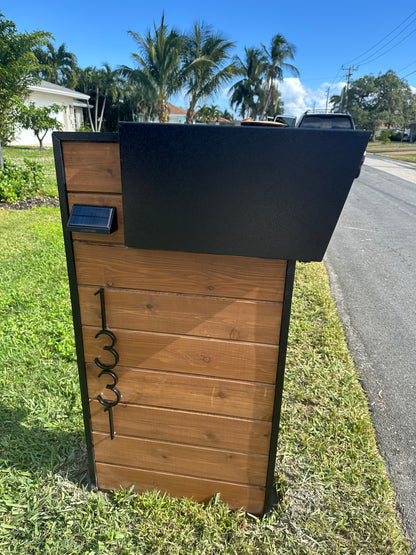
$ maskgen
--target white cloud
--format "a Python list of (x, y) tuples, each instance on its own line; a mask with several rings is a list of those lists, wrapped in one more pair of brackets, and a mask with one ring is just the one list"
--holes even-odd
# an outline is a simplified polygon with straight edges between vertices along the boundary
[[(299, 78), (286, 78), (278, 85), (284, 102), (284, 110), (285, 114), (299, 116), (307, 110), (319, 110), (326, 109), (327, 99), (327, 92), (329, 86), (329, 98), (335, 94), (339, 94), (346, 83), (341, 82), (333, 84), (323, 83), (316, 89), (310, 89), (303, 85)], [(331, 107), (328, 103), (328, 109)]]

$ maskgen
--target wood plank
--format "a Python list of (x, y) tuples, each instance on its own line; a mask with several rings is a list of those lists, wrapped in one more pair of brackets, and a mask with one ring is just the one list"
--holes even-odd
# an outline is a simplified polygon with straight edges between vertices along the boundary
[[(237, 451), (246, 453), (268, 455), (270, 439), (271, 423), (262, 422), (212, 415), (142, 406), (128, 405), (119, 403), (113, 410), (114, 429), (116, 434), (187, 444), (197, 446)], [(97, 401), (91, 401), (90, 406), (93, 430), (105, 433), (109, 433), (109, 418), (102, 405)], [(106, 398), (107, 393), (103, 392), (102, 397)]]
[(121, 193), (121, 177), (119, 147), (118, 143), (105, 142), (63, 141), (62, 146), (65, 169), (67, 192)]
[(73, 231), (72, 236), (73, 240), (84, 241), (90, 241), (111, 244), (119, 244), (124, 246), (124, 222), (122, 200), (122, 196), (118, 194), (110, 195), (111, 194), (89, 193), (69, 193), (68, 198), (69, 208), (72, 209), (73, 204), (81, 204), (99, 206), (112, 206), (116, 207), (118, 230), (109, 235), (103, 234), (79, 233)]
[(220, 491), (221, 500), (228, 504), (231, 508), (236, 510), (241, 508), (253, 514), (262, 514), (264, 507), (265, 488), (259, 487), (242, 485), (238, 484), (177, 475), (165, 472), (157, 472), (119, 466), (97, 463), (96, 468), (99, 488), (104, 490), (121, 489), (129, 489), (134, 485), (135, 492), (142, 492), (156, 490), (174, 497), (184, 497), (191, 498), (196, 501), (206, 503)]
[[(210, 378), (166, 372), (117, 367), (116, 372), (119, 379), (118, 386), (122, 394), (122, 402), (128, 403), (169, 408), (245, 418), (270, 422), (272, 418), (275, 389), (273, 385), (263, 385), (242, 381)], [(101, 378), (97, 378), (101, 370), (94, 364), (86, 364), (89, 398), (94, 399), (100, 394), (104, 395), (108, 378), (104, 374)]]
[[(211, 339), (125, 330), (113, 329), (112, 330), (117, 339), (115, 348), (119, 355), (119, 366), (142, 368), (218, 377), (273, 384), (275, 380), (278, 351), (276, 346), (261, 344)], [(114, 357), (109, 351), (104, 351), (103, 347), (109, 345), (109, 338), (105, 336), (95, 338), (98, 328), (83, 326), (84, 353), (86, 362), (93, 363), (96, 357), (105, 365), (111, 365), (114, 361)]]
[(285, 281), (286, 261), (255, 258), (169, 251), (158, 251), (87, 244), (80, 242), (74, 242), (74, 248), (78, 285), (85, 285), (180, 293), (220, 297), (274, 301), (282, 302)]
[(236, 452), (171, 443), (146, 439), (133, 438), (117, 435), (111, 441), (109, 433), (93, 432), (96, 462), (132, 466), (138, 468), (206, 478), (216, 480), (231, 481), (244, 484), (265, 487), (268, 460), (268, 456), (236, 453)]
[[(105, 293), (106, 317), (109, 328), (127, 329), (170, 333), (274, 344), (278, 343), (279, 338), (282, 304), (192, 296), (154, 292), (146, 292), (122, 289), (106, 288)], [(101, 326), (100, 298), (96, 294), (97, 288), (81, 286), (79, 290), (81, 313), (81, 320), (84, 325)]]

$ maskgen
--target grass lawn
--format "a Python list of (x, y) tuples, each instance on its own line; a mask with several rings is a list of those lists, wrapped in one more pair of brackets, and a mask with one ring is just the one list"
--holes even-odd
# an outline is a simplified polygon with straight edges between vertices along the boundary
[(39, 193), (39, 196), (58, 196), (58, 192), (56, 180), (55, 168), (52, 147), (47, 147), (43, 150), (38, 149), (40, 148), (25, 146), (21, 147), (15, 146), (3, 147), (3, 155), (5, 159), (23, 165), (24, 158), (37, 161), (43, 165), (45, 169), (45, 173), (46, 177), (44, 185)]
[(152, 493), (137, 495), (130, 491), (109, 493), (89, 492), (80, 482), (85, 473), (82, 418), (73, 340), (70, 306), (59, 212), (58, 208), (36, 208), (29, 211), (0, 210), (0, 418), (2, 429), (0, 437), (0, 553), (31, 554), (233, 554), (405, 554), (408, 550), (396, 515), (394, 495), (377, 448), (366, 399), (359, 382), (330, 293), (327, 276), (323, 264), (299, 264), (296, 275), (276, 479), (282, 498), (278, 507), (268, 518), (260, 519), (232, 511), (217, 498), (207, 506)]
[(416, 163), (416, 154), (413, 153), (416, 151), (416, 144), (403, 143), (397, 142), (390, 142), (386, 144), (384, 143), (377, 142), (375, 143), (369, 143), (367, 148), (367, 152), (380, 155), (391, 158), (404, 161)]

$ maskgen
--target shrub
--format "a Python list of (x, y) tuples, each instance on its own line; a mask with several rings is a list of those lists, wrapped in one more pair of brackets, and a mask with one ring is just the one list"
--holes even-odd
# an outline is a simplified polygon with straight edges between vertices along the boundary
[(37, 162), (25, 158), (23, 167), (7, 160), (4, 161), (4, 169), (0, 171), (0, 201), (7, 202), (12, 202), (24, 198), (32, 196), (37, 193), (44, 183), (45, 179), (45, 171), (43, 166)]
[(380, 133), (378, 139), (384, 143), (386, 143), (390, 142), (390, 138), (392, 133), (392, 130), (390, 129), (383, 129)]
[(390, 136), (390, 140), (393, 141), (399, 142), (401, 141), (403, 136), (401, 132), (397, 131), (393, 131)]

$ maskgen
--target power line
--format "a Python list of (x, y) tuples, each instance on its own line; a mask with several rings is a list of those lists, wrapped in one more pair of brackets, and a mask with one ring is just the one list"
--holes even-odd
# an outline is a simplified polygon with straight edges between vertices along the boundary
[(400, 78), (403, 79), (404, 79), (410, 75), (414, 74), (415, 72), (416, 74), (416, 70), (415, 70), (411, 72)]
[[(383, 52), (377, 56), (368, 58), (362, 62), (358, 64), (359, 66), (368, 64), (378, 59), (386, 54), (406, 40), (408, 37), (415, 33), (416, 33), (416, 28), (415, 28), (403, 38), (398, 42), (389, 48), (387, 51)], [(379, 51), (392, 42), (393, 41), (389, 41), (383, 48), (378, 50), (374, 54)], [(393, 37), (396, 38), (398, 37)]]
[[(354, 58), (349, 62), (350, 64), (361, 58), (373, 50), (386, 39), (398, 30), (405, 23), (416, 14), (416, 10), (415, 10), (388, 34), (384, 36), (376, 43), (374, 45), (358, 56)], [(394, 37), (386, 44), (388, 44), (394, 40), (398, 36), (407, 28), (411, 25), (412, 21)], [(376, 53), (372, 53), (370, 57), (374, 55)], [(358, 65), (360, 65), (364, 62), (362, 62)]]

